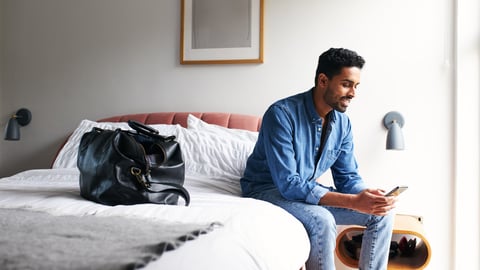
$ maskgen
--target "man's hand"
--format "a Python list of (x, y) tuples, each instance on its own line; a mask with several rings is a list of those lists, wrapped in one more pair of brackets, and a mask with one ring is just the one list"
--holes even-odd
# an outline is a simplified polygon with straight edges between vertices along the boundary
[(385, 196), (385, 192), (383, 190), (375, 189), (366, 189), (354, 197), (352, 209), (361, 212), (381, 216), (387, 215), (389, 211), (395, 208), (395, 204), (397, 200), (397, 196)]
[(337, 207), (348, 208), (359, 212), (381, 216), (387, 215), (389, 211), (395, 208), (395, 204), (397, 200), (397, 196), (385, 196), (385, 191), (378, 189), (367, 189), (357, 194), (344, 194), (336, 192), (329, 192), (322, 197), (319, 203), (321, 205), (325, 205)]

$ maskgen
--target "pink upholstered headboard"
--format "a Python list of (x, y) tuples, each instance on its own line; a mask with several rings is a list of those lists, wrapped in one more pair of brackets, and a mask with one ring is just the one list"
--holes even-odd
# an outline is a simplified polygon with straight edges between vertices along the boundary
[[(187, 119), (189, 114), (191, 114), (210, 124), (214, 124), (229, 128), (241, 129), (253, 131), (259, 131), (261, 123), (261, 118), (257, 116), (238, 114), (231, 113), (211, 112), (158, 112), (154, 113), (148, 113), (130, 114), (110, 117), (97, 120), (99, 122), (126, 122), (129, 120), (134, 120), (146, 124), (179, 124), (184, 127), (187, 127)], [(59, 153), (61, 148), (60, 146), (51, 165), (53, 165), (55, 158)], [(67, 141), (66, 139), (62, 147)]]
[(105, 118), (97, 121), (102, 122), (125, 122), (129, 120), (134, 120), (146, 124), (179, 124), (186, 128), (188, 115), (191, 114), (199, 118), (208, 123), (218, 125), (229, 128), (241, 129), (253, 131), (259, 131), (261, 122), (261, 118), (257, 116), (230, 113), (210, 112), (159, 112), (155, 113), (146, 113), (123, 115)]

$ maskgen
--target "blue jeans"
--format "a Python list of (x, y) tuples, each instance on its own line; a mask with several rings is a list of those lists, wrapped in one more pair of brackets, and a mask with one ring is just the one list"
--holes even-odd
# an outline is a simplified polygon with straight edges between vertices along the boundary
[(359, 270), (370, 270), (370, 269), (383, 270), (387, 269), (388, 257), (393, 227), (394, 217), (393, 213), (383, 216), (378, 216), (365, 214), (348, 209), (307, 204), (302, 202), (291, 201), (284, 199), (276, 189), (273, 189), (259, 193), (249, 194), (254, 198), (270, 202), (284, 209), (294, 216), (303, 223), (309, 237), (311, 246), (310, 253), (306, 266), (306, 270), (328, 270), (335, 269), (334, 256), (337, 232), (336, 225), (358, 225), (366, 227), (362, 242), (359, 261)]

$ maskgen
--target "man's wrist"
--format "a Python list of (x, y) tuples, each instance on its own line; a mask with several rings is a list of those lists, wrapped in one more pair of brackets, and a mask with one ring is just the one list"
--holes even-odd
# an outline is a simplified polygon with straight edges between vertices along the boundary
[(320, 200), (318, 204), (321, 205), (337, 207), (352, 209), (354, 209), (355, 204), (356, 204), (355, 200), (356, 196), (355, 194), (347, 194), (336, 192), (327, 192)]

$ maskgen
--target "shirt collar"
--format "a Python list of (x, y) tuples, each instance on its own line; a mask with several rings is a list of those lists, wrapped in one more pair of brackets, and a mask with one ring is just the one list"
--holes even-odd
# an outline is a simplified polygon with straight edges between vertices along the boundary
[[(321, 119), (316, 110), (314, 105), (313, 96), (314, 87), (312, 87), (308, 92), (307, 90), (307, 94), (305, 97), (305, 102), (307, 109), (307, 111), (309, 115), (312, 120), (312, 122), (316, 122), (321, 120)], [(328, 121), (333, 122), (335, 122), (337, 115), (338, 112), (333, 109), (325, 116), (329, 118)]]

